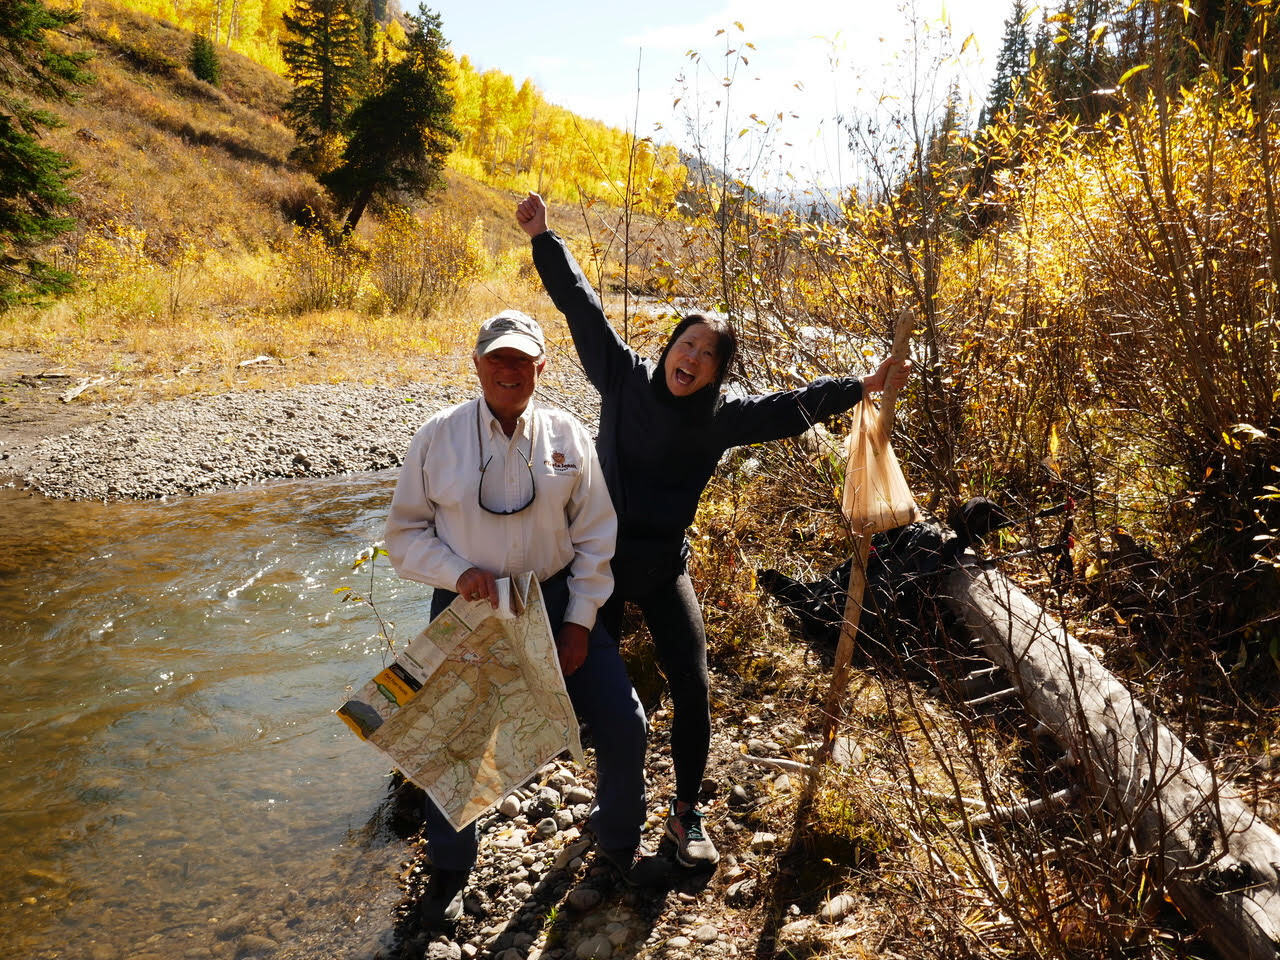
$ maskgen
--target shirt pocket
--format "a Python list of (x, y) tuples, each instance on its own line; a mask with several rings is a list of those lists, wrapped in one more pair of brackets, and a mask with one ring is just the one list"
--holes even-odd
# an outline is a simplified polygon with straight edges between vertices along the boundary
[[(477, 465), (461, 466), (457, 464), (456, 459), (450, 456), (429, 454), (423, 466), (423, 473), (431, 501), (444, 508), (463, 509), (469, 503), (473, 508), (476, 504), (480, 473)], [(447, 468), (441, 469), (447, 463)]]

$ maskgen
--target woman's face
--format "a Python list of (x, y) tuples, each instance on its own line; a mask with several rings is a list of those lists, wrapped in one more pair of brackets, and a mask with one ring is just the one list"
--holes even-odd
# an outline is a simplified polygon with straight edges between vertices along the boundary
[(667, 353), (664, 365), (664, 374), (667, 386), (672, 395), (680, 397), (691, 395), (714, 381), (719, 371), (719, 335), (703, 323), (695, 323), (685, 330)]

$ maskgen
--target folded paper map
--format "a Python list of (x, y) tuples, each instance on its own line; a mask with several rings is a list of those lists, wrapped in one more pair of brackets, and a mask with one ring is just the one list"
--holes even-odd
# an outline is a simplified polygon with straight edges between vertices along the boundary
[(512, 790), (529, 780), (540, 766), (566, 750), (581, 760), (577, 720), (559, 667), (553, 635), (538, 581), (528, 573), (498, 580), (500, 595), (497, 611), (487, 600), (471, 602), (458, 597), (376, 676), (336, 712), (356, 734), (388, 755), (397, 768), (428, 793), (456, 830), (462, 828)]

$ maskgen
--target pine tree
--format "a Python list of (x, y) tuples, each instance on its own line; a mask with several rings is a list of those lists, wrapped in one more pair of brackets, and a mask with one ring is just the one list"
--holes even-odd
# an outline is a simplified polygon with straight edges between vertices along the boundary
[(454, 100), (449, 88), (451, 60), (441, 28), (441, 16), (422, 6), (417, 16), (406, 16), (409, 26), (401, 59), (384, 63), (376, 89), (357, 106), (347, 122), (350, 135), (339, 166), (321, 180), (347, 209), (345, 232), (353, 231), (373, 197), (388, 197), (397, 192), (426, 193), (443, 185), (443, 165), (460, 137), (452, 119)]
[(1050, 25), (1049, 45), (1047, 49), (1046, 74), (1050, 92), (1063, 111), (1085, 122), (1093, 121), (1107, 106), (1106, 90), (1114, 85), (1119, 73), (1109, 35), (1113, 23), (1127, 5), (1114, 0), (1064, 0), (1053, 15), (1047, 18)]
[(72, 168), (68, 159), (37, 142), (42, 131), (62, 124), (57, 116), (30, 103), (27, 93), (51, 100), (71, 100), (74, 86), (90, 82), (92, 76), (82, 68), (89, 54), (61, 52), (48, 42), (47, 31), (59, 30), (76, 21), (78, 15), (68, 10), (51, 10), (40, 0), (4, 0), (0, 5), (0, 308), (34, 294), (62, 292), (70, 287), (70, 275), (41, 261), (32, 249), (72, 227), (74, 220), (58, 212), (74, 200), (66, 186)]
[(1014, 98), (1016, 85), (1026, 77), (1030, 63), (1031, 45), (1027, 29), (1027, 14), (1024, 0), (1014, 0), (1009, 16), (1005, 19), (1002, 42), (996, 64), (996, 69), (987, 98), (980, 115), (979, 126), (984, 126), (992, 120), (998, 112), (1005, 108)]
[(194, 76), (203, 81), (215, 86), (220, 82), (221, 72), (221, 67), (215, 43), (207, 36), (201, 33), (197, 33), (193, 35), (188, 58), (188, 66)]
[(294, 91), (287, 108), (302, 154), (314, 159), (326, 141), (338, 135), (347, 116), (363, 91), (369, 69), (361, 17), (348, 0), (297, 0), (291, 12), (282, 17), (288, 34), (281, 44), (281, 51)]

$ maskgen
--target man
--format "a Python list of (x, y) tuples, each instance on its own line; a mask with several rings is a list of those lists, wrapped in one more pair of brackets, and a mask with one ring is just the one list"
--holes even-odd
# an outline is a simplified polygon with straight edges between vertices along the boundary
[[(589, 726), (597, 751), (597, 797), (590, 824), (601, 855), (626, 874), (635, 856), (645, 815), (644, 763), (647, 729), (643, 710), (628, 678), (615, 641), (597, 621), (597, 613), (614, 588), (610, 568), (618, 522), (587, 430), (567, 412), (532, 403), (535, 386), (546, 365), (544, 336), (536, 320), (510, 309), (486, 321), (479, 330), (473, 358), (483, 397), (438, 412), (422, 426), (410, 444), (391, 504), (385, 535), (386, 549), (399, 576), (433, 586), (433, 619), (457, 596), (497, 604), (496, 578), (533, 570), (541, 584), (567, 689), (578, 717)], [(425, 820), (433, 873), (419, 913), (426, 926), (454, 921), (461, 912), (463, 891), (478, 850), (475, 825), (456, 832), (428, 799)]]

